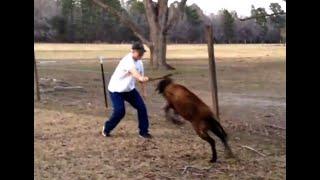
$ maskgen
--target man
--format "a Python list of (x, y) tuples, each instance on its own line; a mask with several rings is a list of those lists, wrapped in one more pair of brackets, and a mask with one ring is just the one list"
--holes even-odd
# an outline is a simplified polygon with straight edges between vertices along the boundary
[(109, 137), (111, 132), (125, 115), (125, 106), (124, 102), (126, 101), (132, 105), (138, 112), (139, 128), (139, 135), (144, 138), (152, 138), (148, 131), (149, 123), (146, 106), (145, 106), (144, 102), (139, 93), (135, 88), (135, 80), (138, 80), (142, 86), (142, 92), (144, 97), (146, 97), (146, 90), (145, 83), (150, 79), (144, 75), (144, 71), (143, 64), (141, 60), (145, 52), (143, 44), (137, 42), (132, 45), (132, 51), (123, 58), (120, 61), (111, 77), (108, 87), (108, 89), (111, 99), (113, 107), (113, 112), (111, 116), (108, 121), (106, 121), (102, 131), (103, 136)]

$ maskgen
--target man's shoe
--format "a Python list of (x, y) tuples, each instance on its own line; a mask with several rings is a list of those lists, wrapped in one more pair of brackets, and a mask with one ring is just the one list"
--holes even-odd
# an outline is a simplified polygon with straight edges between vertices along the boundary
[(102, 135), (105, 137), (110, 137), (111, 135), (110, 134), (105, 132), (105, 127), (103, 125), (102, 131)]
[(151, 134), (147, 133), (145, 134), (140, 134), (139, 136), (143, 138), (150, 139), (152, 139), (153, 138)]

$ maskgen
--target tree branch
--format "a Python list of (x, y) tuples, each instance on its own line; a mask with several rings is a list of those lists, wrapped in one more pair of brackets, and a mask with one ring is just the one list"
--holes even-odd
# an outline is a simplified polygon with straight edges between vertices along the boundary
[(168, 0), (161, 0), (163, 1), (159, 1), (158, 4), (159, 9), (158, 14), (158, 22), (161, 28), (161, 31), (165, 33), (166, 33), (166, 27), (168, 20), (169, 11), (168, 4)]
[(266, 157), (266, 155), (258, 151), (251, 147), (247, 146), (240, 146), (242, 147), (250, 150), (255, 152), (260, 155), (264, 157)]
[(156, 12), (158, 8), (159, 7), (153, 6), (156, 5), (152, 0), (144, 0), (143, 2), (145, 7), (147, 20), (150, 27), (158, 27), (159, 29), (159, 25), (157, 23), (157, 16)]
[[(182, 18), (184, 14), (184, 10), (186, 5), (187, 0), (181, 0), (181, 2), (179, 3), (176, 1), (174, 2), (170, 5), (168, 18), (169, 18), (166, 25), (165, 31), (168, 31), (174, 24), (178, 22), (178, 20)], [(175, 7), (174, 4), (178, 4), (178, 7)]]
[(124, 11), (125, 10), (119, 11), (118, 11), (110, 6), (104, 3), (99, 0), (92, 0), (95, 4), (99, 6), (110, 13), (118, 18), (119, 18), (120, 22), (129, 27), (138, 38), (144, 43), (148, 46), (150, 46), (151, 42), (147, 39), (144, 36), (141, 30), (136, 23), (134, 23)]
[(253, 16), (245, 18), (239, 18), (240, 21), (244, 21), (252, 19), (255, 19), (261, 17), (275, 16), (278, 15), (284, 15), (287, 13), (285, 12), (281, 12), (279, 13), (267, 14), (263, 14), (255, 16)]

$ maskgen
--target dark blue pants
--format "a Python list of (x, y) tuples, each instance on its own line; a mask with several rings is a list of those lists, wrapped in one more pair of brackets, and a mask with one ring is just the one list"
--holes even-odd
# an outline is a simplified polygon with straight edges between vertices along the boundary
[(117, 125), (120, 121), (125, 115), (125, 106), (124, 101), (126, 101), (132, 105), (138, 112), (139, 128), (139, 132), (140, 134), (144, 134), (148, 133), (149, 122), (148, 119), (147, 111), (146, 107), (142, 98), (136, 89), (131, 90), (133, 91), (128, 92), (124, 92), (120, 93), (116, 92), (112, 93), (113, 92), (109, 92), (111, 99), (113, 107), (113, 112), (109, 120), (105, 122), (105, 133), (110, 133)]

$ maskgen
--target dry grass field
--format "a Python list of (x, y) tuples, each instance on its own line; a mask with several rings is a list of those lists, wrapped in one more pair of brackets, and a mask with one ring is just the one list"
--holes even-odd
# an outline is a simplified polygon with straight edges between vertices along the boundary
[[(104, 103), (100, 67), (97, 56), (103, 56), (108, 59), (103, 63), (108, 81), (119, 59), (129, 51), (131, 45), (89, 44), (35, 44), (36, 57), (38, 62), (39, 76), (43, 78), (60, 80), (75, 86), (82, 86), (85, 91), (64, 91), (42, 92), (42, 102), (35, 102), (34, 143), (35, 162), (34, 171), (35, 179), (285, 179), (286, 155), (285, 132), (286, 118), (286, 71), (285, 67), (286, 59), (286, 51), (284, 45), (215, 45), (215, 53), (217, 64), (217, 70), (221, 123), (229, 134), (231, 146), (239, 161), (224, 158), (223, 145), (217, 140), (218, 162), (212, 166), (209, 162), (211, 154), (209, 145), (198, 137), (188, 123), (178, 126), (166, 121), (161, 110), (164, 101), (162, 97), (154, 92), (156, 82), (148, 83), (148, 96), (146, 103), (150, 119), (150, 131), (155, 138), (151, 140), (144, 140), (138, 137), (136, 111), (128, 105), (126, 116), (112, 133), (113, 137), (105, 138), (100, 135), (101, 127), (112, 111), (111, 106), (106, 110)], [(211, 107), (211, 101), (208, 74), (207, 46), (203, 44), (197, 45), (168, 45), (168, 63), (176, 67), (177, 74), (172, 77), (176, 82), (184, 85), (195, 93)], [(154, 71), (149, 67), (148, 60), (149, 55), (146, 53), (145, 67), (146, 75), (152, 77), (168, 73), (163, 71)], [(260, 153), (243, 147), (247, 145)], [(188, 165), (196, 168), (190, 168), (184, 170)]]

